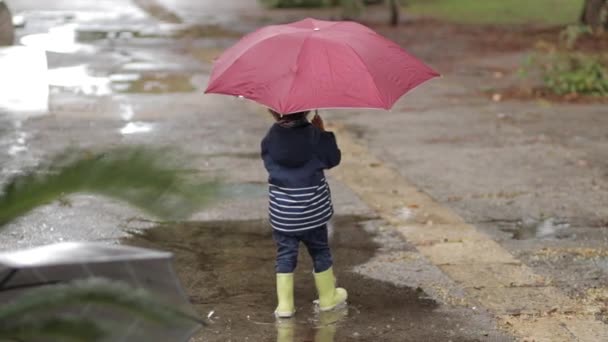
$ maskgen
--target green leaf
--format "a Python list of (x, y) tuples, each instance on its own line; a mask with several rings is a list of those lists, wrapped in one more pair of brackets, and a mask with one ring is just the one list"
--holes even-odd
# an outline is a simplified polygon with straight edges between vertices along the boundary
[(111, 281), (101, 278), (91, 278), (75, 281), (69, 284), (54, 285), (34, 289), (21, 296), (18, 300), (3, 304), (0, 308), (0, 324), (7, 324), (4, 322), (17, 322), (27, 316), (46, 314), (73, 307), (80, 307), (87, 304), (105, 307), (111, 309), (124, 311), (146, 320), (166, 325), (185, 320), (190, 320), (201, 324), (202, 321), (179, 309), (161, 302), (153, 295), (143, 289), (136, 289), (121, 282)]
[(196, 181), (189, 179), (183, 171), (168, 167), (168, 159), (175, 159), (175, 151), (168, 150), (150, 149), (142, 147), (120, 147), (108, 151), (94, 153), (82, 151), (70, 150), (55, 157), (48, 163), (14, 176), (5, 183), (0, 193), (0, 226), (7, 223), (39, 206), (48, 204), (71, 193), (96, 193), (127, 202), (150, 214), (165, 219), (178, 219), (186, 217), (217, 197), (219, 185), (216, 181)]

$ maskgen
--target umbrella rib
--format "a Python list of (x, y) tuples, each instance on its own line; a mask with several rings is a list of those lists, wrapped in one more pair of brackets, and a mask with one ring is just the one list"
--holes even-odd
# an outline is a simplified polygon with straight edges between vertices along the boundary
[(296, 83), (296, 78), (298, 70), (299, 71), (298, 67), (301, 56), (305, 46), (312, 36), (313, 35), (308, 35), (304, 40), (301, 46), (297, 56), (296, 59), (296, 74), (293, 79), (289, 91), (288, 91), (286, 99), (289, 99), (294, 88)]
[[(384, 98), (377, 85), (376, 80), (374, 74), (370, 70), (367, 64), (360, 54), (350, 45), (342, 40), (336, 39), (333, 37), (325, 37), (325, 39), (329, 40), (335, 43), (340, 43), (346, 45), (350, 49), (351, 49), (361, 62), (367, 71), (371, 78), (373, 82), (374, 87), (376, 90), (376, 94), (378, 98), (383, 105), (383, 109), (389, 109), (389, 105), (386, 102)], [(385, 40), (387, 39), (373, 31), (369, 32)], [(347, 24), (347, 22), (340, 22), (337, 24)], [(361, 25), (365, 28), (370, 29), (365, 26)], [(353, 108), (359, 108), (358, 106)], [(374, 107), (370, 107), (373, 109)]]
[(371, 78), (373, 82), (372, 82), (376, 91), (377, 96), (380, 101), (384, 106), (386, 109), (388, 106), (383, 97), (376, 83), (376, 80), (373, 73), (372, 73), (367, 65), (361, 56), (353, 47), (346, 43), (345, 45), (348, 46), (359, 59), (367, 71)]

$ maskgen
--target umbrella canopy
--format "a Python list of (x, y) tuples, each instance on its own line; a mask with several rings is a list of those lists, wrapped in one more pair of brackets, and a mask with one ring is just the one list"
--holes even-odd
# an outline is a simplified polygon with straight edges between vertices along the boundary
[[(17, 299), (26, 292), (40, 287), (94, 277), (101, 277), (126, 283), (135, 288), (143, 288), (164, 302), (181, 308), (195, 315), (194, 310), (190, 304), (173, 270), (171, 253), (126, 246), (89, 243), (61, 243), (12, 252), (0, 253), (0, 304)], [(110, 312), (89, 307), (83, 307), (79, 314), (86, 317), (107, 317), (115, 314), (114, 320), (122, 323), (105, 341), (156, 341), (160, 342), (173, 341), (187, 341), (201, 327), (194, 322), (185, 320), (181, 323), (168, 329), (119, 312)], [(70, 308), (70, 313), (75, 309)]]
[(358, 23), (323, 21), (308, 18), (291, 24), (267, 26), (246, 36), (226, 51), (215, 61), (210, 80), (206, 93), (214, 93), (238, 96), (258, 102), (280, 113), (287, 114), (305, 110), (327, 108), (367, 108), (390, 109), (397, 100), (408, 91), (439, 74), (409, 54), (395, 43), (381, 36), (370, 29)]

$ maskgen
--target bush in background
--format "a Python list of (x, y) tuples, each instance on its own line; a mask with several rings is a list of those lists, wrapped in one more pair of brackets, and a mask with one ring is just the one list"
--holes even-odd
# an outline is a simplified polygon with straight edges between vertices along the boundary
[(581, 38), (592, 39), (603, 39), (598, 34), (594, 34), (588, 26), (573, 25), (564, 29), (561, 33), (557, 45), (541, 41), (537, 46), (536, 52), (531, 55), (524, 68), (524, 74), (532, 73), (537, 74), (542, 82), (543, 88), (554, 94), (561, 96), (576, 96), (581, 95), (599, 97), (608, 97), (608, 53), (604, 51), (587, 51), (577, 48), (577, 43)]

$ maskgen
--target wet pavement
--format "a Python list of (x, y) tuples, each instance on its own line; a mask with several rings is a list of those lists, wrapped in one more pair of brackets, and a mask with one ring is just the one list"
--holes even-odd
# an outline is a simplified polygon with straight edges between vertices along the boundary
[[(7, 1), (15, 13), (21, 15), (26, 24), (16, 30), (19, 47), (0, 49), (0, 91), (5, 95), (0, 100), (0, 180), (68, 147), (99, 148), (119, 144), (178, 145), (191, 162), (186, 171), (200, 176), (217, 178), (228, 185), (226, 197), (192, 217), (192, 221), (175, 225), (161, 224), (140, 212), (107, 199), (89, 195), (70, 196), (69, 202), (42, 207), (9, 225), (0, 239), (0, 250), (71, 240), (123, 241), (175, 251), (179, 273), (203, 316), (213, 311), (210, 327), (200, 341), (259, 341), (290, 340), (293, 329), (296, 341), (417, 341), (422, 340), (491, 341), (512, 339), (496, 331), (496, 317), (476, 303), (467, 303), (462, 285), (445, 275), (445, 265), (436, 266), (399, 235), (388, 233), (390, 223), (375, 221), (377, 202), (366, 203), (352, 190), (353, 185), (329, 176), (338, 217), (334, 241), (340, 282), (351, 290), (351, 305), (343, 317), (324, 318), (314, 314), (310, 303), (314, 296), (307, 257), (302, 254), (298, 288), (299, 313), (293, 328), (288, 321), (276, 328), (271, 314), (274, 304), (271, 241), (266, 223), (265, 172), (258, 158), (259, 142), (270, 122), (255, 104), (225, 97), (202, 95), (213, 59), (243, 33), (259, 25), (302, 17), (300, 12), (264, 12), (253, 1), (134, 1), (120, 0), (43, 2), (38, 0)], [(608, 143), (605, 109), (597, 105), (562, 105), (493, 101), (478, 95), (480, 89), (514, 78), (521, 53), (461, 57), (471, 43), (425, 33), (429, 26), (406, 26), (404, 31), (382, 30), (407, 45), (409, 50), (438, 66), (445, 77), (413, 91), (387, 113), (343, 111), (324, 112), (324, 117), (367, 148), (379, 160), (368, 166), (373, 169), (391, 168), (481, 231), (568, 296), (599, 308), (608, 306), (608, 250), (606, 154)], [(428, 224), (430, 240), (439, 221), (430, 215), (415, 224)], [(417, 203), (394, 209), (404, 218), (417, 212)], [(364, 172), (355, 185), (376, 184)], [(597, 311), (598, 320), (606, 320), (607, 309)], [(450, 56), (435, 54), (440, 47)], [(521, 313), (515, 312), (507, 319), (517, 319)], [(506, 76), (496, 79), (494, 69)], [(142, 234), (130, 238), (133, 229)], [(268, 253), (255, 253), (258, 246)], [(430, 248), (435, 241), (420, 244)]]
[[(2, 49), (0, 90), (5, 94), (0, 101), (0, 141), (1, 179), (69, 147), (100, 148), (122, 144), (182, 145), (184, 154), (191, 155), (189, 169), (208, 177), (218, 177), (232, 185), (234, 201), (256, 215), (264, 203), (257, 191), (258, 200), (252, 202), (240, 189), (248, 189), (264, 180), (261, 165), (252, 161), (251, 155), (257, 155), (258, 140), (266, 128), (264, 120), (252, 121), (246, 131), (242, 128), (234, 130), (247, 108), (238, 103), (226, 103), (201, 95), (209, 67), (207, 60), (227, 44), (226, 37), (235, 37), (234, 32), (215, 28), (211, 25), (169, 23), (155, 19), (131, 1), (102, 1), (92, 4), (82, 1), (66, 1), (43, 5), (38, 1), (25, 1), (10, 5), (14, 12), (24, 17), (26, 25), (17, 31), (19, 46)], [(71, 199), (71, 207), (54, 204), (41, 208), (8, 227), (0, 245), (4, 249), (72, 239), (107, 240), (122, 236), (126, 220), (144, 215), (133, 209), (97, 196), (79, 195)], [(223, 214), (221, 209), (201, 212), (197, 217), (216, 217)], [(253, 172), (242, 169), (241, 165), (251, 165)], [(233, 132), (230, 136), (223, 134), (227, 127)], [(225, 110), (235, 115), (217, 115)], [(185, 139), (193, 144), (181, 144)]]
[[(342, 216), (333, 221), (332, 247), (338, 283), (349, 291), (349, 306), (332, 312), (318, 313), (313, 304), (316, 294), (312, 274), (312, 265), (303, 247), (300, 251), (299, 263), (296, 275), (296, 318), (276, 321), (272, 313), (276, 304), (274, 265), (275, 250), (268, 224), (265, 220), (196, 222), (176, 225), (168, 224), (148, 229), (122, 241), (127, 244), (170, 251), (174, 253), (177, 273), (201, 315), (208, 317), (209, 324), (195, 340), (200, 341), (275, 341), (279, 342), (312, 341), (318, 342), (361, 341), (476, 341), (484, 340), (505, 341), (511, 340), (484, 326), (478, 314), (464, 310), (450, 311), (429, 297), (422, 289), (399, 285), (369, 277), (365, 268), (356, 268), (369, 262), (375, 256), (383, 254), (377, 241), (379, 223), (364, 217)], [(402, 252), (412, 248), (402, 242), (398, 249)]]

